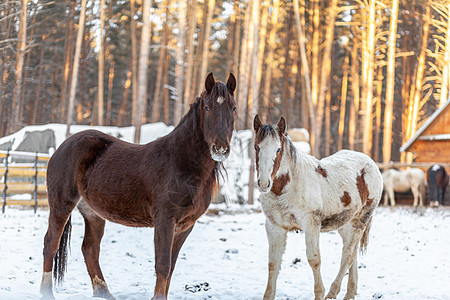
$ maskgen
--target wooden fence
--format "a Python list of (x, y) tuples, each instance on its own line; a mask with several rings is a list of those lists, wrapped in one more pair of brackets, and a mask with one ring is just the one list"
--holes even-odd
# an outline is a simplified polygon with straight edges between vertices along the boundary
[[(47, 192), (46, 187), (46, 175), (47, 165), (50, 155), (46, 154), (12, 151), (0, 151), (0, 191), (2, 191), (2, 198), (3, 202), (2, 211), (4, 214), (6, 205), (19, 205), (26, 206), (33, 205), (35, 213), (38, 206), (47, 206), (46, 196)], [(10, 197), (17, 194), (31, 194), (33, 201), (27, 200), (21, 200)]]

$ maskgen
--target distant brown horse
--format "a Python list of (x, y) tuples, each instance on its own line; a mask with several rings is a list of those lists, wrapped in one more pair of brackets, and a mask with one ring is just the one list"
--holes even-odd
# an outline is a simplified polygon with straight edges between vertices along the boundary
[(432, 202), (429, 204), (437, 206), (440, 204), (444, 205), (445, 195), (446, 190), (449, 184), (449, 176), (446, 171), (445, 168), (439, 165), (434, 165), (427, 170), (427, 178), (428, 184), (430, 191)]
[(85, 234), (82, 246), (82, 250), (93, 287), (94, 296), (112, 299), (99, 264), (100, 243), (104, 232), (105, 219), (128, 226), (139, 227), (154, 227), (155, 262), (156, 280), (154, 299), (166, 299), (171, 278), (180, 249), (193, 227), (195, 222), (207, 209), (220, 172), (221, 162), (228, 157), (230, 150), (229, 144), (234, 129), (235, 109), (234, 91), (237, 83), (234, 75), (230, 74), (227, 83), (216, 82), (211, 72), (205, 80), (206, 91), (191, 105), (189, 111), (170, 134), (146, 145), (131, 144), (94, 130), (83, 131), (68, 138), (57, 150), (49, 161), (47, 174), (48, 200), (50, 209), (48, 230), (44, 240), (44, 259), (41, 291), (44, 297), (53, 298), (51, 274), (54, 260), (54, 278), (59, 281), (63, 279), (67, 258), (67, 249), (71, 230), (70, 216), (77, 203), (85, 222)]

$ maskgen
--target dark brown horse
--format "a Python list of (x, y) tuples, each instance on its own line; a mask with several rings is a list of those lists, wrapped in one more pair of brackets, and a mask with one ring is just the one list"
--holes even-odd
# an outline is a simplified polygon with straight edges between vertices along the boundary
[(113, 298), (108, 289), (99, 264), (100, 243), (104, 232), (105, 219), (128, 226), (139, 227), (154, 227), (155, 262), (156, 282), (154, 293), (154, 299), (166, 299), (172, 274), (180, 249), (193, 227), (195, 222), (207, 209), (220, 172), (221, 162), (227, 158), (230, 150), (229, 145), (234, 126), (235, 112), (234, 92), (236, 84), (235, 76), (231, 73), (227, 83), (216, 82), (211, 72), (204, 81), (206, 89), (190, 107), (189, 111), (170, 134), (146, 145), (137, 145), (125, 142), (95, 130), (88, 130), (75, 134), (66, 140), (53, 155), (48, 164), (47, 182), (48, 186), (48, 200), (50, 209), (48, 230), (44, 240), (44, 259), (41, 291), (44, 297), (53, 297), (51, 272), (53, 268), (55, 280), (61, 281), (64, 274), (67, 258), (67, 249), (71, 230), (70, 216), (77, 203), (85, 222), (85, 234), (82, 249), (95, 297)]
[(445, 168), (439, 165), (432, 165), (427, 171), (427, 178), (428, 184), (430, 191), (431, 200), (430, 204), (438, 206), (439, 204), (444, 205), (445, 196), (446, 190), (449, 184), (449, 176), (446, 171)]

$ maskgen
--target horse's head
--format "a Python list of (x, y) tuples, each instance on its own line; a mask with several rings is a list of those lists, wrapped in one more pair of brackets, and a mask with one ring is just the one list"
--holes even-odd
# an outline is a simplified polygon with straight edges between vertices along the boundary
[(253, 127), (254, 127), (255, 135), (254, 147), (256, 152), (256, 166), (258, 182), (258, 187), (261, 193), (265, 193), (270, 191), (272, 187), (273, 181), (280, 167), (281, 161), (284, 151), (284, 142), (286, 127), (285, 119), (282, 116), (276, 126), (265, 124), (263, 125), (258, 115), (255, 115)]
[(200, 111), (203, 134), (208, 145), (212, 159), (219, 162), (223, 161), (229, 156), (230, 150), (230, 142), (234, 128), (234, 122), (236, 114), (236, 104), (234, 98), (234, 93), (236, 85), (236, 77), (231, 73), (226, 84), (215, 80), (211, 72), (206, 78), (205, 85), (206, 90), (202, 96)]

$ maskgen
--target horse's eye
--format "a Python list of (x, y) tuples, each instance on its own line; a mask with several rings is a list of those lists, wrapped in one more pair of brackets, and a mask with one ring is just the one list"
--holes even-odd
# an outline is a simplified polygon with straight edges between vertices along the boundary
[(205, 105), (205, 110), (208, 111), (210, 111), (210, 107), (206, 106)]
[(234, 113), (236, 111), (236, 107), (233, 107), (232, 110)]
[(256, 146), (254, 147), (255, 151), (258, 151), (258, 146)]
[(278, 148), (277, 150), (277, 154), (279, 154), (281, 150), (281, 148)]

